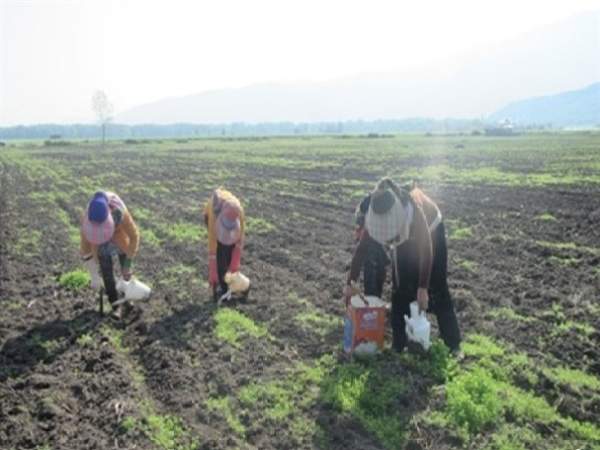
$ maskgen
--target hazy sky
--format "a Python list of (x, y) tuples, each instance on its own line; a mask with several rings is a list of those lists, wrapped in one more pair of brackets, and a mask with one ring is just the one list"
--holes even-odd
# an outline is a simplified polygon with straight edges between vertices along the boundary
[(558, 21), (579, 12), (600, 8), (600, 0), (580, 0), (425, 1), (279, 0), (202, 1), (98, 0), (63, 1), (49, 0), (0, 0), (0, 126), (46, 122), (60, 123), (92, 121), (91, 97), (96, 88), (105, 90), (118, 112), (133, 106), (166, 97), (190, 94), (218, 88), (238, 87), (258, 82), (314, 80), (324, 80), (366, 72), (410, 69), (499, 42), (542, 25)]

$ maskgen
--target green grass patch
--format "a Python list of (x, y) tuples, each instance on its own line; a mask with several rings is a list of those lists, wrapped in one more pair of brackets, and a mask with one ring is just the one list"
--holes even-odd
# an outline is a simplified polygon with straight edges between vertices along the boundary
[(570, 257), (561, 257), (552, 255), (548, 259), (552, 264), (565, 267), (574, 267), (580, 264), (581, 260), (580, 258)]
[[(447, 400), (444, 412), (444, 420), (451, 424), (460, 437), (467, 441), (482, 433), (492, 433), (492, 438), (489, 448), (505, 448), (500, 445), (510, 441), (503, 430), (508, 426), (515, 427), (514, 435), (532, 437), (531, 429), (538, 425), (556, 428), (558, 438), (570, 441), (573, 437), (588, 443), (600, 443), (600, 428), (591, 423), (578, 421), (570, 417), (564, 417), (544, 398), (515, 384), (513, 380), (526, 378), (531, 386), (537, 385), (538, 379), (536, 372), (539, 366), (530, 361), (524, 353), (515, 352), (512, 348), (504, 346), (483, 335), (470, 335), (462, 347), (469, 361), (448, 383), (446, 387)], [(584, 373), (566, 370), (545, 368), (543, 372), (555, 377), (561, 377), (576, 385), (596, 386), (597, 380), (589, 377)]]
[(133, 209), (129, 209), (130, 212), (135, 221), (152, 222), (152, 220), (155, 215), (153, 212), (148, 209), (141, 207), (138, 206)]
[(473, 261), (459, 258), (457, 260), (457, 265), (462, 268), (471, 273), (476, 273), (478, 270), (479, 264)]
[(24, 232), (19, 233), (16, 241), (13, 247), (13, 251), (16, 255), (28, 258), (33, 256), (39, 254), (41, 242), (41, 237), (42, 235), (40, 231), (28, 229)]
[(220, 340), (227, 342), (235, 347), (241, 347), (240, 343), (243, 338), (249, 336), (249, 337), (260, 338), (268, 336), (268, 332), (266, 327), (255, 323), (252, 319), (233, 309), (229, 308), (220, 308), (215, 315), (216, 326), (214, 332), (216, 337)]
[(243, 425), (234, 413), (230, 403), (230, 399), (227, 397), (222, 397), (218, 398), (212, 398), (206, 401), (206, 407), (210, 410), (218, 412), (226, 421), (229, 426), (234, 432), (240, 436), (244, 436), (245, 432), (245, 428)]
[(294, 391), (289, 389), (286, 384), (276, 381), (265, 383), (253, 383), (242, 388), (239, 393), (239, 399), (243, 406), (255, 409), (260, 408), (264, 415), (270, 419), (275, 420), (282, 420), (288, 417), (295, 412), (294, 397)]
[(123, 343), (123, 339), (124, 331), (110, 327), (109, 325), (103, 325), (100, 330), (101, 334), (106, 337), (115, 350), (121, 353), (125, 353), (129, 350), (125, 347)]
[(250, 235), (254, 234), (261, 235), (267, 234), (272, 231), (276, 229), (275, 225), (263, 218), (247, 217), (245, 223), (245, 232)]
[(76, 341), (79, 346), (84, 347), (94, 347), (95, 345), (95, 341), (93, 336), (89, 333), (85, 333), (78, 337)]
[(518, 313), (513, 309), (508, 307), (502, 307), (498, 308), (494, 308), (489, 312), (489, 316), (493, 318), (499, 318), (521, 322), (531, 322), (535, 321), (535, 318), (522, 315)]
[(79, 291), (86, 287), (90, 285), (90, 276), (88, 272), (80, 269), (75, 270), (62, 274), (59, 279), (59, 285), (70, 290)]
[(586, 323), (569, 320), (565, 320), (565, 321), (557, 325), (551, 334), (558, 335), (565, 334), (572, 330), (574, 330), (579, 334), (588, 338), (592, 335), (595, 331), (594, 327)]
[(166, 450), (194, 450), (198, 448), (198, 443), (193, 442), (188, 432), (183, 425), (181, 419), (168, 415), (150, 415), (144, 419), (141, 426), (142, 430), (150, 440), (160, 448)]
[(546, 368), (542, 371), (546, 376), (555, 382), (570, 386), (576, 389), (585, 388), (596, 391), (600, 391), (600, 378), (580, 370), (572, 369), (564, 367), (559, 367), (555, 368)]
[(575, 250), (578, 248), (576, 243), (570, 242), (554, 242), (537, 240), (536, 243), (537, 244), (543, 247), (556, 250)]
[(301, 313), (295, 316), (295, 320), (300, 323), (300, 325), (320, 335), (325, 335), (336, 329), (340, 328), (342, 325), (342, 319), (338, 317), (329, 314), (316, 312), (307, 312)]
[(484, 335), (476, 334), (471, 334), (467, 340), (462, 345), (462, 349), (465, 355), (479, 358), (484, 357), (504, 356), (505, 352), (504, 348), (496, 343), (491, 338)]
[(551, 222), (555, 222), (558, 220), (551, 214), (547, 212), (537, 216), (536, 219), (542, 221)]
[(122, 421), (120, 425), (121, 428), (126, 432), (127, 432), (131, 431), (135, 429), (139, 426), (137, 419), (131, 416), (126, 416)]
[(158, 230), (168, 238), (178, 243), (194, 243), (206, 238), (207, 234), (206, 228), (197, 224), (182, 222), (166, 225), (162, 224)]
[(162, 240), (158, 238), (152, 229), (148, 228), (142, 228), (140, 234), (142, 235), (140, 240), (142, 244), (147, 244), (151, 247), (155, 248), (159, 248), (162, 244)]
[(497, 384), (492, 375), (483, 368), (476, 368), (472, 370), (462, 373), (446, 385), (447, 403), (447, 414), (450, 420), (463, 434), (470, 435), (477, 434), (494, 423), (501, 412), (503, 407), (499, 394)]
[(401, 404), (401, 400), (408, 395), (406, 381), (400, 377), (387, 374), (378, 359), (364, 363), (356, 362), (339, 366), (323, 381), (323, 399), (343, 414), (347, 414), (358, 420), (367, 431), (374, 434), (384, 447), (390, 449), (402, 448), (406, 441), (406, 431), (409, 418), (397, 405)]
[(458, 228), (453, 228), (450, 234), (450, 239), (458, 240), (469, 239), (473, 237), (473, 233), (471, 227), (456, 227)]

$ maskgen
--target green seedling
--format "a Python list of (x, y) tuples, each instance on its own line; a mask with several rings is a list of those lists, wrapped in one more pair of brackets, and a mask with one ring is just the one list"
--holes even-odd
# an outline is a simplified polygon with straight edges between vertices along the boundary
[(90, 282), (90, 276), (88, 272), (80, 269), (77, 269), (70, 272), (61, 275), (59, 279), (59, 283), (61, 286), (74, 291), (79, 291), (88, 286)]

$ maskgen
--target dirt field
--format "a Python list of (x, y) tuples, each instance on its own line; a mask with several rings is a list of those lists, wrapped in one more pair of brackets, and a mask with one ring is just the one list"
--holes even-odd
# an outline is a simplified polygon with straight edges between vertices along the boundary
[[(600, 448), (600, 155), (600, 134), (547, 134), (505, 138), (400, 136), (391, 138), (334, 137), (263, 139), (113, 142), (104, 153), (90, 142), (52, 148), (24, 142), (0, 150), (0, 449), (309, 449), (443, 449), (450, 448), (527, 449)], [(429, 356), (385, 352), (375, 360), (347, 362), (342, 356), (342, 288), (351, 254), (354, 206), (383, 174), (400, 181), (416, 178), (442, 209), (449, 236), (449, 280), (464, 340), (465, 359), (453, 360), (438, 341)], [(142, 242), (135, 264), (136, 275), (155, 289), (139, 320), (126, 325), (99, 316), (93, 291), (67, 287), (64, 275), (81, 268), (78, 253), (78, 218), (91, 195), (98, 189), (114, 190), (122, 197), (142, 231)], [(249, 301), (217, 309), (208, 292), (205, 231), (201, 225), (201, 207), (211, 190), (222, 184), (239, 195), (249, 217), (247, 242), (241, 268), (254, 283)]]

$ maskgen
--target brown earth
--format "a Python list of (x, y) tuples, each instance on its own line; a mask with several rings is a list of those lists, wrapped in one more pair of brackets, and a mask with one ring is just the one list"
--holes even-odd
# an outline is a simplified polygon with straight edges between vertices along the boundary
[[(64, 235), (61, 225), (28, 197), (29, 192), (67, 188), (30, 179), (22, 171), (3, 163), (0, 179), (0, 298), (5, 306), (0, 317), (0, 449), (36, 449), (47, 443), (58, 449), (153, 448), (140, 433), (125, 433), (119, 423), (123, 416), (139, 409), (139, 399), (148, 399), (157, 413), (180, 416), (191, 433), (202, 437), (202, 448), (318, 448), (319, 442), (315, 437), (299, 441), (254, 411), (240, 418), (247, 431), (243, 442), (219, 416), (205, 407), (207, 398), (232, 394), (254, 380), (271, 381), (287, 376), (290, 365), (329, 353), (339, 355), (342, 328), (322, 336), (298, 325), (294, 318), (305, 309), (302, 304), (290, 299), (290, 292), (309, 301), (316, 311), (342, 317), (341, 291), (352, 248), (352, 212), (358, 197), (348, 200), (346, 191), (325, 183), (343, 179), (362, 180), (366, 189), (380, 175), (346, 166), (338, 173), (325, 167), (306, 171), (238, 163), (233, 169), (236, 175), (219, 180), (241, 196), (250, 217), (262, 217), (277, 228), (268, 234), (249, 233), (242, 268), (254, 283), (249, 301), (235, 304), (236, 309), (267, 327), (274, 340), (247, 338), (240, 352), (214, 337), (214, 305), (203, 283), (207, 270), (204, 243), (166, 241), (158, 248), (143, 244), (135, 269), (155, 290), (140, 319), (126, 326), (98, 316), (93, 292), (73, 293), (57, 285), (58, 276), (77, 265), (77, 250)], [(471, 227), (471, 239), (449, 239), (449, 279), (462, 331), (486, 333), (510, 342), (533, 358), (551, 355), (567, 366), (600, 373), (600, 316), (591, 317), (586, 298), (600, 298), (598, 274), (600, 255), (584, 249), (599, 247), (600, 231), (592, 213), (600, 208), (597, 188), (513, 188), (488, 186), (424, 185), (443, 211), (450, 236), (457, 227)], [(141, 185), (167, 179), (170, 192), (164, 194), (117, 188), (135, 217), (138, 205), (167, 217), (200, 224), (200, 204), (214, 185), (202, 177), (218, 167), (209, 163), (201, 168), (188, 166), (185, 160), (161, 160), (143, 173), (129, 173), (123, 168), (107, 185)], [(330, 449), (378, 449), (381, 444), (354, 420), (339, 415), (326, 404), (318, 401), (308, 412), (328, 434)], [(548, 379), (536, 389), (551, 402), (562, 396), (561, 412), (592, 422), (600, 416), (600, 403), (581, 406)], [(40, 246), (30, 255), (16, 254), (8, 247), (32, 226), (42, 233)], [(53, 152), (36, 156), (49, 162), (73, 164), (75, 175), (86, 155)], [(567, 319), (590, 324), (595, 330), (587, 341), (574, 329), (553, 335), (556, 326)], [(303, 181), (307, 187), (303, 192), (276, 190), (262, 184), (261, 180), (286, 180)], [(108, 320), (110, 327), (122, 332), (126, 355), (114, 348), (101, 330)], [(164, 268), (179, 263), (195, 268), (194, 273), (165, 281)], [(432, 448), (450, 448), (458, 445), (451, 437), (423, 432)], [(491, 310), (504, 306), (536, 321), (517, 321), (490, 315)], [(122, 152), (113, 163), (122, 167), (141, 157), (139, 152)], [(77, 196), (78, 203), (62, 205), (74, 222), (86, 199)], [(578, 248), (548, 248), (535, 241), (577, 242)], [(415, 402), (416, 394), (403, 405), (409, 415), (426, 407)], [(548, 314), (554, 303), (561, 303), (564, 318)], [(83, 334), (93, 337), (93, 346), (76, 345)], [(535, 218), (550, 210), (557, 221), (540, 221)], [(576, 264), (562, 264), (548, 257), (576, 258)], [(465, 260), (478, 264), (473, 272), (458, 264)], [(407, 448), (426, 448), (425, 443), (414, 440)], [(179, 179), (197, 179), (197, 184), (179, 185)], [(132, 371), (143, 375), (142, 384), (132, 377)], [(141, 229), (151, 223), (139, 220)]]

